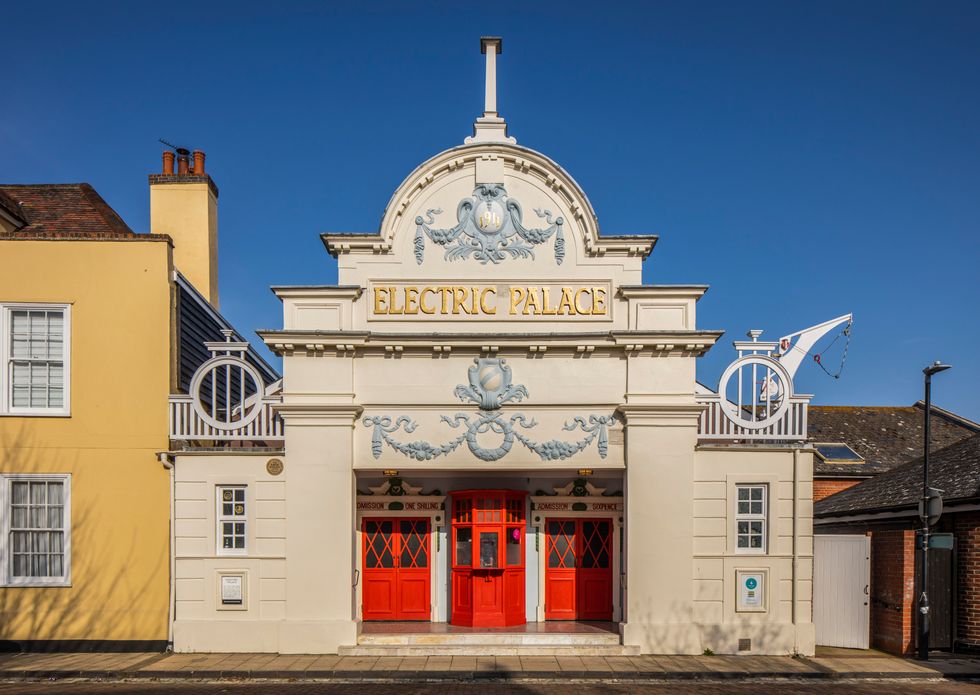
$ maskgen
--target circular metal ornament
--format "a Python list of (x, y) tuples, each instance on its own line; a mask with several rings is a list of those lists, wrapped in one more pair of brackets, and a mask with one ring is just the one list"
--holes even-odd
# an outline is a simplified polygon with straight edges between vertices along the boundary
[[(772, 425), (781, 419), (789, 407), (790, 396), (792, 396), (792, 380), (786, 368), (773, 358), (763, 355), (747, 355), (736, 360), (729, 365), (720, 377), (718, 391), (721, 407), (728, 418), (739, 427), (751, 430), (760, 430)], [(759, 419), (758, 413), (744, 410), (745, 404), (740, 409), (738, 404), (730, 400), (727, 396), (729, 381), (742, 369), (754, 366), (761, 367), (768, 384), (769, 372), (778, 380), (778, 402), (776, 408), (769, 413), (767, 417)], [(758, 385), (750, 377), (749, 382), (750, 389), (757, 389)], [(767, 405), (765, 401), (759, 401), (763, 408)], [(751, 415), (751, 419), (743, 416), (747, 412)]]
[(268, 461), (266, 465), (266, 469), (269, 474), (273, 476), (277, 476), (281, 474), (284, 468), (284, 464), (282, 460), (277, 458), (273, 458)]
[[(192, 397), (193, 407), (201, 419), (210, 426), (220, 430), (229, 430), (241, 428), (249, 424), (257, 418), (261, 410), (261, 404), (260, 399), (256, 399), (250, 409), (245, 411), (243, 402), (241, 417), (235, 420), (219, 420), (205, 410), (201, 397), (200, 391), (205, 379), (210, 375), (214, 375), (220, 367), (232, 367), (242, 370), (242, 379), (246, 373), (252, 379), (255, 386), (255, 393), (261, 396), (265, 388), (264, 383), (258, 370), (248, 362), (239, 357), (231, 355), (222, 355), (213, 357), (203, 364), (195, 373), (190, 385), (189, 391)], [(217, 380), (212, 376), (212, 389), (216, 387)]]

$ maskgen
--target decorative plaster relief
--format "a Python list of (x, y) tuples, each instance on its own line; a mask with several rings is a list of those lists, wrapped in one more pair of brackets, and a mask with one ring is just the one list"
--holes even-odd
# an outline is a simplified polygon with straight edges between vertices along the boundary
[[(364, 426), (373, 427), (372, 454), (375, 459), (380, 458), (384, 444), (407, 457), (420, 461), (428, 460), (449, 454), (465, 441), (472, 454), (484, 461), (497, 461), (509, 453), (515, 440), (546, 461), (568, 459), (582, 451), (596, 441), (600, 458), (605, 458), (608, 450), (608, 427), (616, 421), (613, 416), (594, 415), (574, 417), (563, 426), (564, 431), (584, 431), (588, 436), (572, 442), (555, 439), (543, 442), (534, 441), (517, 429), (531, 429), (538, 424), (521, 413), (515, 413), (507, 420), (499, 410), (504, 403), (522, 400), (529, 395), (526, 386), (512, 383), (511, 369), (503, 358), (477, 358), (468, 371), (469, 385), (458, 384), (454, 393), (463, 402), (470, 401), (477, 404), (481, 410), (474, 416), (459, 412), (452, 416), (442, 415), (439, 419), (455, 429), (465, 426), (465, 431), (457, 437), (443, 444), (435, 445), (423, 440), (401, 443), (391, 436), (402, 428), (407, 433), (413, 433), (418, 425), (410, 417), (370, 416), (361, 420)], [(478, 443), (477, 436), (492, 432), (503, 437), (496, 448), (487, 448)]]
[(501, 262), (507, 258), (534, 258), (533, 247), (544, 243), (554, 236), (554, 253), (557, 264), (561, 264), (565, 255), (565, 242), (563, 234), (564, 217), (553, 218), (552, 211), (537, 208), (533, 211), (548, 223), (549, 227), (538, 229), (527, 228), (523, 224), (523, 208), (516, 199), (509, 198), (503, 184), (481, 184), (476, 187), (472, 197), (462, 198), (457, 207), (457, 225), (449, 229), (433, 229), (434, 216), (442, 213), (442, 209), (428, 209), (424, 216), (415, 217), (417, 227), (414, 243), (415, 259), (420, 266), (424, 262), (425, 236), (435, 243), (446, 248), (444, 258), (450, 261), (473, 257), (482, 264)]

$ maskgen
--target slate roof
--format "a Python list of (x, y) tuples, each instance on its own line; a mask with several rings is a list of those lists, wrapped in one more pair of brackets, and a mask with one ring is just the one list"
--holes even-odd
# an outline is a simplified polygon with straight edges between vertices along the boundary
[(7, 238), (62, 239), (81, 238), (146, 238), (159, 235), (137, 235), (87, 182), (74, 184), (0, 184), (0, 203), (6, 210), (12, 203), (16, 208), (11, 213), (25, 222), (14, 231), (0, 236)]
[[(922, 453), (923, 402), (908, 407), (872, 406), (810, 406), (808, 414), (808, 436), (813, 443), (844, 442), (865, 459), (865, 463), (828, 463), (814, 456), (814, 475), (818, 477), (847, 477), (875, 475), (896, 467)], [(934, 450), (944, 448), (980, 432), (980, 425), (933, 405), (931, 419), (931, 434)]]
[[(825, 517), (887, 511), (906, 508), (916, 508), (922, 493), (922, 457), (911, 461), (815, 503), (814, 517)], [(945, 505), (958, 501), (980, 499), (980, 435), (975, 435), (940, 450), (933, 450), (930, 456), (930, 485), (942, 491)]]

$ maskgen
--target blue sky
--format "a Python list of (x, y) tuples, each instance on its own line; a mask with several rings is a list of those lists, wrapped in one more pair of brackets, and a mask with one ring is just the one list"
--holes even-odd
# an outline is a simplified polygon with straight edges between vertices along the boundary
[(207, 151), (209, 171), (220, 187), (221, 300), (224, 313), (243, 331), (281, 326), (280, 306), (269, 285), (335, 282), (336, 267), (317, 239), (323, 231), (375, 231), (390, 193), (420, 161), (463, 140), (482, 108), (483, 64), (477, 45), (480, 34), (502, 34), (505, 50), (499, 61), (499, 107), (519, 143), (544, 152), (564, 166), (589, 194), (605, 234), (656, 232), (662, 239), (647, 264), (645, 282), (711, 284), (699, 307), (699, 326), (728, 333), (700, 364), (699, 377), (712, 386), (733, 355), (729, 342), (758, 327), (771, 339), (850, 311), (856, 316), (846, 368), (836, 382), (805, 361), (796, 388), (814, 394), (816, 404), (909, 404), (921, 397), (922, 367), (937, 358), (955, 365), (934, 382), (935, 403), (980, 420), (980, 311), (980, 89), (980, 2), (867, 2), (477, 3), (18, 3), (5, 6), (3, 105), (0, 109), (0, 182), (90, 182), (137, 232), (148, 230), (147, 174), (159, 170), (160, 138)]

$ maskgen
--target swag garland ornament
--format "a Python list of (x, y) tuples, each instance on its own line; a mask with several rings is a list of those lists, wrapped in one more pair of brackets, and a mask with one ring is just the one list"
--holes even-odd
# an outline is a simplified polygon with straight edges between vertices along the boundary
[(426, 237), (436, 244), (445, 248), (444, 259), (450, 261), (472, 257), (482, 264), (497, 264), (508, 258), (534, 258), (534, 247), (543, 244), (554, 236), (554, 255), (557, 265), (561, 264), (565, 256), (564, 219), (559, 215), (556, 219), (550, 210), (534, 209), (538, 217), (544, 219), (548, 226), (544, 228), (529, 228), (524, 226), (522, 206), (517, 200), (509, 197), (503, 184), (481, 184), (476, 187), (472, 196), (462, 199), (457, 206), (457, 225), (449, 229), (434, 229), (435, 216), (442, 213), (442, 209), (428, 209), (424, 216), (416, 216), (417, 229), (414, 241), (414, 252), (417, 263), (421, 265), (424, 259)]
[[(506, 419), (500, 409), (504, 403), (522, 400), (529, 396), (526, 387), (520, 384), (512, 384), (511, 369), (503, 358), (477, 358), (468, 370), (469, 384), (456, 385), (454, 393), (463, 402), (477, 403), (480, 410), (475, 416), (459, 412), (452, 416), (442, 415), (440, 419), (454, 429), (465, 428), (460, 435), (440, 446), (421, 440), (401, 443), (392, 436), (400, 430), (410, 434), (416, 430), (418, 424), (407, 416), (400, 416), (393, 420), (391, 416), (371, 416), (363, 418), (362, 425), (373, 428), (372, 441), (372, 456), (379, 459), (385, 445), (413, 460), (425, 461), (449, 454), (465, 442), (470, 451), (482, 461), (497, 461), (508, 454), (516, 441), (535, 453), (544, 461), (565, 460), (579, 453), (596, 441), (599, 456), (604, 459), (608, 451), (608, 427), (616, 422), (614, 417), (601, 415), (577, 416), (564, 424), (563, 431), (583, 431), (588, 435), (577, 441), (551, 440), (537, 443), (520, 430), (533, 429), (538, 423), (519, 412)], [(501, 436), (500, 444), (493, 448), (483, 447), (476, 438), (488, 432)]]

